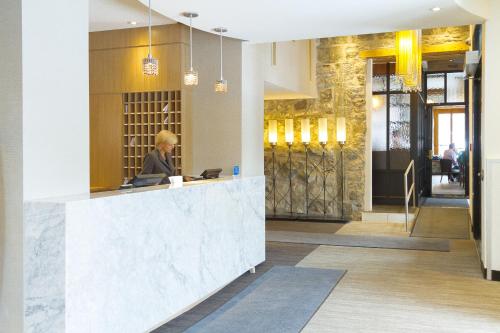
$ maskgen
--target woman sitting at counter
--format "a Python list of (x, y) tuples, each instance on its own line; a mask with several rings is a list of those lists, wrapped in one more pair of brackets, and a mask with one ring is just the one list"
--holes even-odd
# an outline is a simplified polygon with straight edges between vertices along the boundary
[(172, 160), (171, 154), (178, 141), (177, 136), (169, 130), (162, 130), (156, 135), (155, 144), (156, 148), (145, 156), (141, 174), (158, 174), (163, 173), (167, 176), (162, 180), (161, 184), (169, 184), (170, 182), (168, 177), (176, 176), (176, 168)]

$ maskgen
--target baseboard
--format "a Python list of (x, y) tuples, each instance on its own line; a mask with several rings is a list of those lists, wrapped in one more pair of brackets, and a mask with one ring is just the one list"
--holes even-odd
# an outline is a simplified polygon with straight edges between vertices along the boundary
[(487, 271), (484, 265), (482, 260), (480, 258), (480, 266), (482, 273), (484, 279), (487, 279)]
[[(491, 281), (500, 281), (500, 271), (495, 270), (491, 270)], [(487, 270), (484, 265), (482, 260), (480, 260), (480, 264), (482, 273), (484, 279), (487, 279)]]

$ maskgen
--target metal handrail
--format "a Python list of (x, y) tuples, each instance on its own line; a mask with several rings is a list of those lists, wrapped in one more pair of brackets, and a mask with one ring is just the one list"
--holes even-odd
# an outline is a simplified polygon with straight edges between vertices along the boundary
[[(413, 207), (416, 208), (415, 184), (415, 167), (414, 160), (411, 160), (411, 161), (406, 170), (404, 174), (404, 181), (405, 203), (405, 224), (406, 232), (408, 232), (408, 225), (409, 209), (408, 204), (411, 197), (413, 194)], [(408, 175), (411, 169), (412, 173), (412, 184), (409, 190), (408, 189)]]

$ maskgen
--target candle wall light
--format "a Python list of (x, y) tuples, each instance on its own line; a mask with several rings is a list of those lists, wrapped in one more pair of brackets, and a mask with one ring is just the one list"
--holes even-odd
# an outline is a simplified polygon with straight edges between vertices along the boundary
[(326, 145), (326, 144), (328, 141), (328, 133), (327, 118), (319, 118), (318, 121), (318, 139), (321, 145)]
[(342, 146), (345, 144), (346, 140), (346, 121), (345, 117), (340, 117), (338, 118), (337, 119), (337, 139), (338, 143)]
[(309, 181), (308, 163), (309, 155), (309, 149), (308, 149), (310, 142), (310, 121), (307, 117), (301, 120), (301, 137), (305, 152), (305, 206), (305, 210), (307, 215), (309, 211), (309, 185), (308, 187)]
[(289, 146), (293, 144), (294, 140), (294, 123), (293, 119), (285, 119), (285, 140), (286, 142)]
[(337, 142), (339, 143), (341, 150), (340, 149), (341, 177), (341, 214), (342, 220), (344, 217), (344, 190), (345, 186), (344, 185), (345, 181), (344, 172), (344, 146), (346, 142), (346, 117), (337, 117)]
[(285, 140), (288, 146), (288, 159), (289, 171), (288, 175), (289, 185), (289, 190), (290, 210), (290, 214), (292, 217), (293, 213), (293, 205), (292, 182), (292, 153), (291, 149), (294, 141), (294, 120), (292, 119), (285, 119)]
[[(333, 144), (336, 140), (340, 146), (340, 167), (337, 174), (341, 174), (341, 182), (340, 187), (341, 195), (333, 200), (341, 206), (341, 220), (344, 220), (344, 194), (345, 190), (344, 161), (344, 148), (346, 141), (346, 119), (343, 115), (336, 118), (336, 122), (328, 128), (328, 118), (314, 118), (314, 125), (317, 125), (317, 133), (311, 134), (311, 119), (307, 118), (300, 119), (300, 138), (298, 141), (304, 146), (305, 160), (305, 177), (304, 182), (305, 208), (302, 215), (294, 211), (294, 197), (293, 188), (294, 184), (293, 179), (293, 156), (292, 148), (295, 141), (295, 119), (284, 119), (284, 140), (288, 147), (288, 163), (289, 207), (283, 207), (289, 209), (288, 215), (276, 215), (280, 200), (277, 200), (277, 183), (279, 180), (276, 168), (276, 150), (278, 146), (278, 141), (281, 140), (278, 130), (278, 124), (279, 120), (272, 119), (267, 121), (267, 139), (272, 149), (272, 198), (273, 214), (268, 218), (275, 219), (279, 218), (292, 219), (304, 219), (309, 220), (319, 219), (323, 221), (330, 221), (332, 217), (327, 217), (327, 180), (329, 173), (336, 169), (329, 170), (327, 166), (329, 162), (329, 155), (326, 147), (329, 142)], [(309, 185), (309, 181), (314, 172), (321, 172), (323, 197), (319, 196), (311, 196), (310, 190), (314, 190)], [(323, 199), (323, 216), (309, 216), (313, 201)], [(315, 146), (313, 144), (318, 143), (322, 149), (321, 159), (317, 165), (313, 159), (315, 155), (311, 155), (311, 148)], [(337, 215), (332, 221), (339, 221), (340, 216)], [(335, 158), (333, 153), (330, 158)]]
[(275, 217), (276, 213), (276, 184), (275, 161), (275, 151), (277, 143), (278, 136), (277, 131), (277, 120), (269, 120), (268, 125), (268, 139), (270, 144), (272, 148), (272, 178), (273, 200), (273, 214)]
[(322, 148), (322, 154), (321, 163), (322, 167), (323, 195), (323, 215), (326, 215), (326, 176), (327, 178), (326, 169), (326, 145), (328, 141), (328, 123), (327, 118), (318, 118), (318, 139)]

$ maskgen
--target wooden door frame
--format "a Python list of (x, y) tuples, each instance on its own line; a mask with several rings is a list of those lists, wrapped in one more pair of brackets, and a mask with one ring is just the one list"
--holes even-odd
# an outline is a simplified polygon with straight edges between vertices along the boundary
[[(439, 114), (464, 114), (466, 117), (466, 108), (465, 104), (462, 106), (453, 108), (441, 107), (432, 107), (433, 119), (433, 128), (434, 126), (433, 135), (433, 151), (434, 155), (437, 155), (439, 151)], [(453, 129), (453, 115), (450, 121), (451, 122), (450, 141), (452, 143)], [(465, 147), (466, 151), (468, 147)]]

